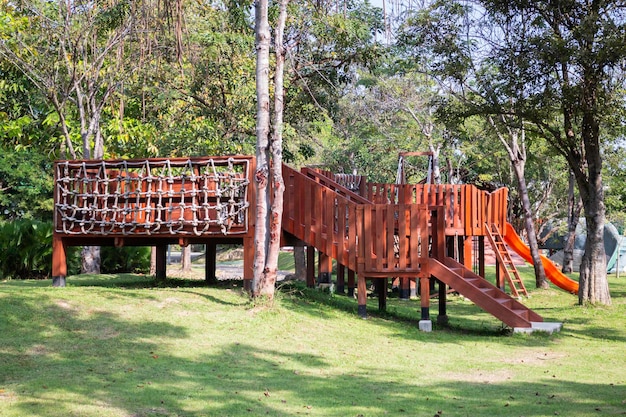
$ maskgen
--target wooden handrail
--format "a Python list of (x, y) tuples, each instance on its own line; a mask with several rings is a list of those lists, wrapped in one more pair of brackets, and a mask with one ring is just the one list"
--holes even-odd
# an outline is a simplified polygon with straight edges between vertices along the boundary
[(348, 189), (335, 181), (328, 176), (315, 170), (310, 168), (305, 167), (301, 169), (302, 173), (307, 176), (314, 179), (321, 184), (327, 187), (332, 189), (339, 194), (358, 204), (371, 204), (371, 201)]
[[(426, 271), (428, 248), (420, 246), (422, 239), (427, 246), (428, 238), (428, 206), (415, 204), (373, 204), (338, 185), (326, 177), (315, 175), (309, 176), (285, 166), (283, 172), (286, 187), (283, 220), (284, 228), (298, 238), (336, 259), (340, 263), (353, 270), (371, 276), (415, 276)], [(347, 190), (351, 195), (343, 195)], [(335, 188), (341, 191), (336, 193)]]

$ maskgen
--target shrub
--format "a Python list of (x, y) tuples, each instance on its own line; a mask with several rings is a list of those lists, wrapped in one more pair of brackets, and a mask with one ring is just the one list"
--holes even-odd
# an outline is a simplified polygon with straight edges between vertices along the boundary
[[(51, 274), (52, 248), (52, 240), (53, 228), (51, 222), (45, 222), (28, 219), (20, 219), (7, 222), (0, 222), (0, 278), (9, 279), (38, 279), (49, 278)], [(79, 269), (80, 263), (78, 248), (68, 247), (66, 252), (67, 260), (68, 274), (76, 273)]]
[[(53, 222), (45, 222), (28, 219), (19, 219), (0, 223), (0, 279), (42, 279), (51, 277)], [(133, 272), (148, 272), (150, 265), (150, 248), (144, 247), (103, 247), (101, 253), (101, 272), (106, 273)], [(66, 251), (68, 275), (77, 274), (80, 269), (80, 247), (67, 247)]]
[(22, 219), (0, 224), (0, 276), (7, 278), (43, 278), (49, 276), (51, 266), (52, 248), (52, 223)]
[(127, 246), (123, 247), (101, 247), (101, 273), (120, 273), (124, 272), (145, 273), (149, 272), (150, 264), (150, 247), (140, 247)]

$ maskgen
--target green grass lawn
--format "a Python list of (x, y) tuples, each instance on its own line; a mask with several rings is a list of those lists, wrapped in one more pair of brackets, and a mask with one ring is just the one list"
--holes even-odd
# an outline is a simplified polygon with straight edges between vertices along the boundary
[[(460, 297), (451, 297), (449, 306), (450, 326), (427, 333), (417, 331), (419, 300), (405, 301), (390, 298), (387, 314), (377, 314), (373, 298), (368, 321), (356, 317), (356, 300), (286, 284), (272, 307), (252, 305), (241, 292), (241, 282), (227, 282), (218, 287), (206, 287), (201, 280), (172, 280), (158, 286), (148, 277), (130, 275), (69, 277), (67, 288), (52, 288), (49, 281), (0, 281), (0, 416), (366, 416), (597, 416), (626, 415), (626, 278), (611, 278), (612, 307), (578, 307), (576, 297), (557, 289), (535, 290), (524, 302), (550, 321), (564, 321), (564, 330), (558, 334), (512, 335), (497, 321)], [(532, 271), (523, 271), (531, 289)]]

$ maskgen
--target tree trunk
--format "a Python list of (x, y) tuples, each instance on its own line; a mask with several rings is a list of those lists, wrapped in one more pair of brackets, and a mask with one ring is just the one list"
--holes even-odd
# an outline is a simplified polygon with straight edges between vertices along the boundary
[(81, 273), (100, 274), (100, 263), (101, 259), (99, 246), (83, 246), (81, 253), (82, 262), (81, 260)]
[(151, 247), (150, 266), (149, 274), (152, 276), (156, 276), (157, 255), (157, 251), (155, 246)]
[(525, 228), (526, 232), (536, 278), (536, 287), (545, 289), (549, 287), (547, 279), (540, 256), (536, 233), (532, 215), (531, 204), (528, 196), (528, 192), (524, 174), (524, 161), (516, 160), (512, 162), (518, 185), (518, 190), (521, 199)]
[(576, 229), (579, 221), (582, 205), (580, 198), (576, 198), (575, 191), (575, 179), (573, 173), (570, 172), (569, 179), (568, 204), (568, 231), (564, 241), (563, 254), (563, 258), (562, 273), (570, 273), (574, 271), (574, 254), (576, 234)]
[(508, 136), (503, 135), (500, 130), (500, 126), (496, 123), (493, 117), (489, 115), (488, 120), (493, 127), (499, 139), (507, 151), (518, 185), (518, 191), (521, 200), (525, 229), (527, 233), (527, 238), (535, 273), (537, 288), (548, 288), (549, 286), (539, 251), (537, 236), (533, 219), (530, 200), (525, 179), (525, 164), (526, 160), (525, 133), (522, 122), (517, 126), (505, 117), (501, 116), (503, 125), (508, 132)]
[(274, 114), (272, 138), (270, 142), (269, 60), (270, 30), (268, 20), (268, 0), (258, 0), (256, 4), (256, 14), (255, 27), (257, 47), (257, 167), (255, 178), (257, 185), (257, 221), (255, 229), (255, 247), (254, 272), (252, 283), (252, 293), (253, 297), (262, 296), (272, 299), (274, 294), (282, 228), (282, 214), (284, 185), (282, 177), (282, 143), (284, 87), (283, 87), (285, 52), (283, 44), (283, 36), (287, 13), (288, 0), (280, 0), (280, 12), (275, 32), (276, 66), (274, 80)]
[[(580, 267), (579, 290), (579, 304), (588, 303), (610, 305), (611, 299), (608, 285), (604, 244), (604, 227), (605, 215), (604, 194), (602, 178), (602, 159), (599, 136), (599, 116), (597, 110), (599, 84), (594, 69), (586, 69), (583, 76), (583, 91), (581, 103), (582, 115), (582, 128), (581, 133), (587, 170), (587, 176), (581, 168), (586, 165), (579, 162), (572, 168), (576, 177), (580, 194), (584, 205), (587, 230), (587, 236), (583, 258)], [(570, 162), (577, 162), (573, 157)]]
[(269, 227), (269, 248), (265, 270), (266, 284), (261, 293), (273, 298), (275, 284), (277, 277), (278, 258), (280, 250), (282, 231), (283, 202), (284, 184), (282, 173), (282, 152), (283, 130), (284, 96), (284, 68), (286, 51), (283, 44), (283, 39), (288, 0), (281, 0), (279, 17), (275, 31), (275, 60), (276, 64), (274, 79), (274, 111), (272, 136), (270, 148), (272, 161), (271, 168), (272, 187), (273, 197), (271, 203), (271, 209)]
[(269, 152), (270, 108), (269, 87), (269, 66), (270, 30), (268, 19), (268, 0), (257, 0), (255, 7), (255, 30), (257, 57), (256, 62), (256, 83), (257, 107), (256, 136), (257, 140), (256, 151), (256, 165), (255, 180), (257, 192), (255, 235), (254, 239), (255, 251), (251, 289), (253, 298), (261, 295), (261, 289), (267, 286), (265, 271), (265, 266), (269, 244), (268, 224), (269, 218), (268, 213), (270, 193), (268, 189), (269, 185), (268, 179), (270, 159)]
[(294, 249), (295, 276), (295, 279), (299, 281), (306, 281), (306, 261), (305, 246), (295, 246)]
[(441, 184), (440, 160), (440, 153), (441, 145), (435, 146), (432, 142), (432, 140), (429, 140), (429, 149), (432, 154), (432, 179), (431, 183), (436, 184)]
[(191, 245), (186, 245), (188, 246), (181, 246), (181, 271), (186, 272), (191, 272), (192, 268), (191, 267)]

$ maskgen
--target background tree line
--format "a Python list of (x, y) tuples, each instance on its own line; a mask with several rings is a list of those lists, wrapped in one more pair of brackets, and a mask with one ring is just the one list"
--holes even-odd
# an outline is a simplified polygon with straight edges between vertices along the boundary
[[(473, 183), (487, 189), (508, 186), (511, 190), (511, 217), (525, 219), (518, 227), (537, 231), (550, 219), (576, 219), (581, 206), (589, 224), (598, 227), (599, 212), (623, 230), (625, 197), (623, 190), (624, 40), (624, 3), (619, 1), (517, 2), (480, 1), (472, 2), (384, 2), (376, 7), (364, 0), (336, 1), (289, 1), (285, 26), (285, 55), (283, 157), (289, 164), (323, 165), (336, 171), (357, 172), (377, 181), (395, 182), (399, 151), (431, 150), (436, 154), (442, 182)], [(254, 7), (251, 1), (107, 0), (98, 2), (18, 0), (0, 4), (0, 215), (5, 221), (26, 218), (49, 221), (51, 212), (51, 160), (58, 158), (132, 158), (136, 157), (252, 154), (255, 149), (256, 112)], [(407, 161), (409, 179), (420, 180), (425, 174), (426, 162), (416, 157)], [(270, 2), (268, 16), (272, 25), (279, 16), (278, 3)], [(598, 266), (589, 264), (586, 274), (594, 278)], [(537, 271), (538, 285), (543, 283), (541, 271)]]

